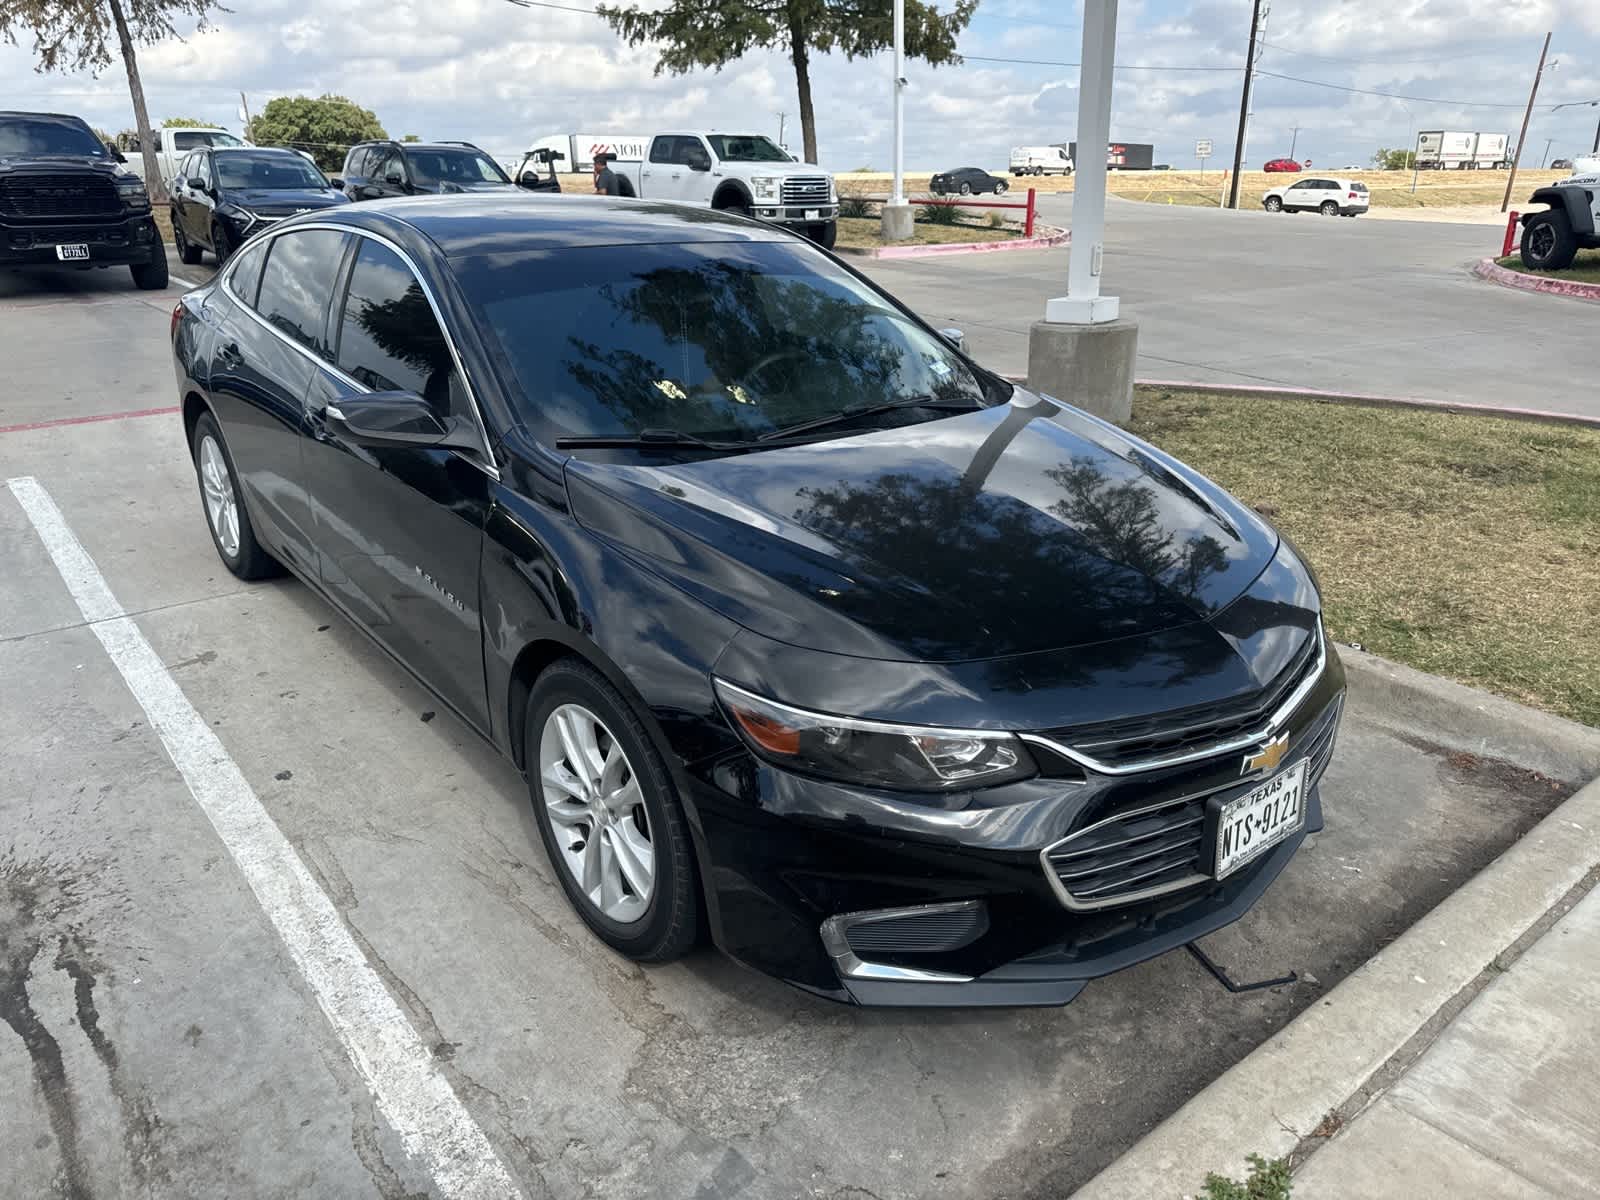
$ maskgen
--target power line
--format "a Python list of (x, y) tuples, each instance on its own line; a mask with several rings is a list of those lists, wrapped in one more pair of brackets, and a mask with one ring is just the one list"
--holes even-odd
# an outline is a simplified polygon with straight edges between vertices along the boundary
[[(1417, 96), (1370, 89), (1365, 89), (1288, 75), (1257, 68), (1256, 74), (1273, 78), (1357, 94), (1452, 107), (1470, 107), (1515, 109), (1523, 107), (1522, 103), (1470, 101)], [(1550, 110), (1558, 106), (1553, 104), (1537, 105), (1538, 109)], [(1587, 100), (1572, 103), (1587, 103)]]
[(1262, 41), (1263, 45), (1279, 52), (1326, 61), (1360, 65), (1383, 66), (1402, 66), (1435, 65), (1439, 63), (1469, 59), (1500, 56), (1500, 51), (1485, 51), (1459, 55), (1436, 57), (1424, 60), (1363, 59), (1325, 55), (1299, 50), (1269, 41)]
[[(1216, 72), (1235, 72), (1243, 70), (1242, 66), (1174, 66), (1127, 64), (1116, 64), (1113, 69), (1123, 71)], [(1022, 65), (1036, 65), (1058, 67), (1080, 67), (1080, 62), (1024, 59), (962, 54), (963, 61), (970, 61)]]

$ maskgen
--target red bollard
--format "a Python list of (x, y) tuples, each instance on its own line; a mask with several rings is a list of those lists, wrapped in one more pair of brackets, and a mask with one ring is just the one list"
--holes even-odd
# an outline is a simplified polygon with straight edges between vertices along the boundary
[(1027, 194), (1027, 200), (1025, 224), (1025, 238), (1032, 238), (1034, 234), (1036, 189), (1029, 187)]
[(1514, 210), (1510, 212), (1501, 252), (1501, 257), (1505, 257), (1511, 254), (1516, 238), (1515, 232), (1519, 222), (1520, 214)]

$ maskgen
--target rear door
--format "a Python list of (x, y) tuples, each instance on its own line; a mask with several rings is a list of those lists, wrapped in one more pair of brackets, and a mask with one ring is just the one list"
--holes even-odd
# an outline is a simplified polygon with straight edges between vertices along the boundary
[(487, 456), (427, 448), (370, 448), (356, 445), (322, 409), (368, 391), (408, 391), (422, 397), (443, 416), (459, 416), (482, 428), (430, 297), (407, 258), (385, 241), (358, 235), (334, 321), (337, 338), (335, 362), (315, 373), (308, 404), (303, 478), (314, 510), (321, 578), (328, 591), (383, 644), (480, 729), (488, 730), (478, 591), (480, 545), (495, 476)]
[(328, 354), (327, 305), (347, 235), (331, 230), (294, 231), (246, 245), (226, 268), (210, 354), (209, 391), (252, 517), (268, 548), (305, 572), (315, 573), (310, 509), (302, 486), (301, 439), (305, 419), (304, 400), (320, 361)]

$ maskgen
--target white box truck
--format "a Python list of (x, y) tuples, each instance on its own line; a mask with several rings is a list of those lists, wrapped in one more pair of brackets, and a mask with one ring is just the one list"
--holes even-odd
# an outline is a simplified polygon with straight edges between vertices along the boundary
[(1473, 160), (1477, 139), (1476, 132), (1452, 131), (1424, 131), (1419, 134), (1416, 161), (1418, 169), (1466, 169)]
[(563, 156), (556, 169), (563, 172), (588, 172), (593, 170), (595, 155), (602, 153), (612, 153), (621, 161), (641, 161), (650, 140), (647, 135), (614, 134), (574, 132), (540, 137), (529, 146), (528, 153), (551, 151)]
[(1510, 154), (1508, 149), (1509, 137), (1503, 133), (1496, 134), (1479, 132), (1477, 136), (1471, 167), (1477, 169), (1508, 169), (1511, 165)]

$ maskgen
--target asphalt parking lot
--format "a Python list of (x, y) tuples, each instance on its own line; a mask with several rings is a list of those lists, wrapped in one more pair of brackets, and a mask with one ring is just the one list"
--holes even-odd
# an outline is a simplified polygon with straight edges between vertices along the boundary
[[(1103, 291), (1120, 296), (1125, 313), (1140, 321), (1138, 377), (1142, 379), (1327, 389), (1600, 415), (1600, 394), (1571, 383), (1600, 373), (1600, 341), (1593, 336), (1596, 308), (1586, 301), (1508, 291), (1470, 277), (1471, 263), (1499, 252), (1501, 230), (1485, 226), (1208, 209), (1147, 204), (1111, 197), (1108, 202)], [(1028, 331), (1049, 297), (1065, 294), (1068, 249), (871, 262), (868, 273), (939, 326), (961, 326), (975, 355), (997, 371), (1026, 373)], [(1048, 195), (1039, 200), (1044, 220), (1070, 226), (1070, 196)]]
[(348, 1031), (251, 885), (253, 864), (217, 828), (99, 635), (10, 480), (35, 479), (157, 660), (142, 686), (175, 686), (217, 742), (202, 774), (238, 773), (353, 943), (495, 1160), (529, 1197), (1062, 1197), (1486, 863), (1578, 784), (1558, 755), (1529, 746), (1514, 764), (1470, 753), (1448, 711), (1398, 720), (1385, 693), (1354, 683), (1344, 737), (1323, 786), (1327, 822), (1250, 916), (1206, 941), (1208, 951), (1240, 980), (1300, 971), (1296, 985), (1232, 996), (1181, 951), (1093, 985), (1068, 1009), (998, 1012), (854, 1011), (814, 1000), (703, 951), (669, 967), (640, 969), (605, 950), (568, 909), (538, 842), (522, 780), (399, 668), (297, 582), (240, 585), (210, 546), (176, 415), (137, 413), (174, 404), (166, 331), (173, 296), (134, 292), (124, 273), (24, 276), (0, 283), (0, 347), (10, 372), (0, 406), (0, 942), (0, 1086), (12, 1098), (0, 1137), (9, 1195), (382, 1196), (498, 1193), (441, 1184), (437, 1165), (404, 1146), (370, 1088), (374, 1065), (353, 1060)]

